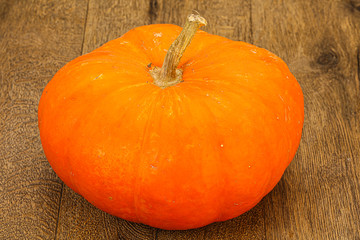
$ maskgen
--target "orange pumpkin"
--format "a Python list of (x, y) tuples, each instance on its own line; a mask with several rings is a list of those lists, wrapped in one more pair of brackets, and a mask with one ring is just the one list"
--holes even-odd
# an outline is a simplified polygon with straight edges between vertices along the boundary
[[(210, 223), (234, 218), (254, 207), (277, 184), (286, 168), (294, 157), (300, 141), (304, 115), (303, 96), (300, 86), (283, 61), (278, 57), (266, 50), (243, 42), (234, 41), (196, 29), (204, 23), (189, 21), (190, 30), (182, 32), (192, 41), (185, 52), (183, 38), (176, 39), (182, 29), (174, 25), (152, 25), (139, 27), (87, 54), (74, 59), (59, 70), (44, 90), (39, 105), (38, 113), (40, 134), (44, 152), (53, 169), (67, 185), (97, 207), (109, 213), (130, 221), (138, 222), (164, 229), (185, 229), (201, 227)], [(184, 55), (173, 62), (173, 66), (162, 85), (157, 83), (156, 74), (165, 68), (163, 64), (168, 49), (174, 41), (183, 48)], [(174, 77), (178, 81), (167, 85)], [(194, 37), (186, 35), (193, 31)], [(172, 49), (167, 57), (175, 53)]]

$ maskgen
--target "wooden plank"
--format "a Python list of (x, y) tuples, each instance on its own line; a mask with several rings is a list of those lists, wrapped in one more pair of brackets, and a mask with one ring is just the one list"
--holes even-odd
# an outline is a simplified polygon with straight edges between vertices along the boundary
[(152, 0), (152, 8), (150, 14), (153, 23), (160, 23), (173, 24), (183, 26), (188, 15), (194, 11), (198, 11), (208, 22), (208, 25), (201, 29), (209, 33), (219, 35), (234, 40), (239, 40), (248, 42), (252, 42), (251, 21), (251, 0), (237, 1), (213, 0), (204, 2), (200, 0), (194, 1), (180, 1)]
[(90, 0), (89, 8), (82, 54), (90, 52), (96, 48), (111, 40), (115, 39), (132, 29), (139, 26), (150, 24), (149, 10), (150, 6), (149, 0), (130, 1), (122, 0), (118, 0), (112, 1), (108, 0), (99, 2), (100, 1)]
[[(235, 40), (251, 41), (251, 25), (250, 10), (251, 8), (250, 1), (224, 1), (214, 0), (205, 2), (203, 1), (167, 1), (153, 1), (153, 7), (151, 12), (151, 16), (153, 23), (169, 23), (181, 26), (184, 24), (187, 15), (191, 13), (194, 9), (208, 20), (208, 26), (201, 28), (210, 33), (222, 36)], [(237, 218), (221, 223), (216, 223), (198, 229), (183, 231), (167, 231), (159, 229), (157, 235), (158, 239), (240, 239), (264, 239), (263, 204), (260, 204), (250, 211)]]
[[(359, 176), (360, 168), (360, 120), (359, 116), (360, 104), (359, 76), (360, 70), (359, 40), (360, 32), (360, 10), (358, 1), (335, 0), (330, 2), (322, 0), (310, 1), (259, 0), (237, 1), (148, 1), (101, 1), (90, 0), (88, 7), (86, 1), (10, 1), (0, 0), (0, 119), (0, 239), (47, 239), (56, 237), (60, 239), (296, 239), (357, 239), (360, 234), (359, 202), (360, 198)], [(137, 26), (152, 23), (171, 23), (182, 25), (186, 15), (195, 8), (209, 20), (209, 26), (203, 30), (236, 40), (244, 40), (266, 48), (277, 54), (287, 62), (303, 88), (306, 108), (305, 126), (302, 142), (296, 158), (277, 187), (254, 209), (232, 220), (189, 231), (165, 231), (125, 221), (109, 215), (95, 208), (67, 187), (63, 187), (44, 157), (38, 135), (36, 109), (43, 88), (58, 69), (71, 59), (89, 51)], [(87, 23), (84, 30), (86, 15)]]
[(0, 239), (53, 239), (57, 220), (62, 184), (49, 165), (42, 151), (37, 124), (37, 107), (42, 90), (55, 73), (60, 67), (80, 53), (86, 6), (82, 1), (73, 1), (59, 0), (17, 1), (0, 1), (0, 134)]
[(254, 43), (270, 50), (284, 59), (302, 86), (305, 100), (305, 124), (301, 146), (295, 159), (288, 169), (282, 181), (265, 200), (268, 207), (265, 213), (266, 235), (267, 239), (360, 239), (360, 188), (359, 184), (360, 162), (359, 140), (360, 136), (359, 120), (360, 100), (359, 79), (360, 13), (355, 1), (329, 1), (321, 0), (311, 1), (253, 0), (252, 8)]
[[(83, 198), (65, 186), (62, 196), (57, 235), (56, 239), (148, 239), (154, 239), (156, 234), (156, 229), (140, 224), (131, 223), (103, 212), (95, 208)], [(88, 7), (87, 19), (82, 54), (90, 52), (108, 41), (119, 37), (135, 27), (143, 25), (150, 24), (149, 9), (150, 3), (144, 0), (140, 1), (112, 0), (102, 1), (90, 0)]]

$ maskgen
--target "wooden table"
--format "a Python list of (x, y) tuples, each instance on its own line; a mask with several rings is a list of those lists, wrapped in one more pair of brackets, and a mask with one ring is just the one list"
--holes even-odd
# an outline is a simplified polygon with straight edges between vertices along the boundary
[[(0, 0), (0, 154), (0, 239), (322, 239), (360, 239), (360, 53), (360, 1), (352, 0), (313, 1), (297, 0), (213, 0), (209, 1), (141, 0), (137, 1), (59, 0)], [(91, 51), (106, 42), (120, 36), (134, 27), (154, 23), (168, 23), (183, 25), (186, 16), (195, 8), (210, 22), (203, 30), (232, 39), (249, 42), (272, 51), (286, 61), (303, 89), (305, 101), (305, 122), (302, 141), (295, 158), (274, 190), (250, 211), (235, 219), (188, 231), (166, 231), (139, 224), (132, 223), (109, 215), (95, 208), (61, 182), (49, 165), (42, 150), (37, 125), (37, 107), (42, 91), (57, 70), (73, 58)]]

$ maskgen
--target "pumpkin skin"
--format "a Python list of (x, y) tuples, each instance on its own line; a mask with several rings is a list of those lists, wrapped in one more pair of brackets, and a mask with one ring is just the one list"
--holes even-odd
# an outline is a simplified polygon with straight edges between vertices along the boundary
[(179, 26), (162, 24), (139, 27), (87, 54), (74, 59), (59, 70), (43, 91), (39, 105), (38, 112), (40, 135), (44, 151), (51, 166), (64, 183), (101, 210), (124, 219), (164, 229), (187, 229), (200, 227), (215, 222), (234, 218), (251, 209), (277, 184), (296, 153), (301, 137), (304, 114), (303, 96), (300, 86), (283, 61), (268, 51), (243, 42), (234, 41), (199, 30), (180, 61), (179, 68), (183, 70), (183, 83), (162, 89), (152, 83), (148, 65), (161, 67), (167, 50), (182, 30)]

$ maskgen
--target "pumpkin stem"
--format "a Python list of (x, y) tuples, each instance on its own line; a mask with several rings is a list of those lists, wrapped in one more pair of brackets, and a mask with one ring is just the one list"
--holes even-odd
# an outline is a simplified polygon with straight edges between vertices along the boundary
[(154, 80), (154, 84), (162, 88), (172, 86), (182, 81), (182, 70), (177, 68), (178, 65), (183, 54), (193, 38), (198, 29), (202, 26), (205, 26), (207, 23), (204, 18), (197, 14), (192, 14), (187, 17), (187, 20), (183, 29), (180, 34), (170, 47), (165, 57), (162, 68), (155, 67), (149, 71)]

